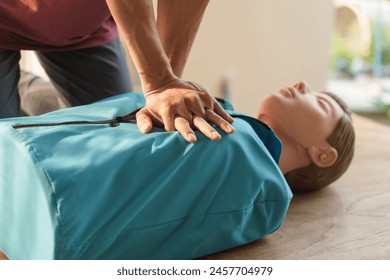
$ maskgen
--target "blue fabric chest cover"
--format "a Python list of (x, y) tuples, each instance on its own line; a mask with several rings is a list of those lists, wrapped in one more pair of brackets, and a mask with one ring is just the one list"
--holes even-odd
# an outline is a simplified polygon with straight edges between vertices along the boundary
[(222, 141), (214, 142), (197, 133), (198, 142), (189, 144), (176, 132), (166, 132), (156, 127), (151, 134), (142, 135), (134, 123), (122, 123), (114, 128), (106, 124), (96, 125), (72, 125), (15, 129), (11, 126), (16, 123), (42, 123), (75, 120), (93, 120), (109, 119), (126, 113), (144, 105), (143, 94), (128, 93), (89, 105), (71, 108), (35, 117), (0, 120), (0, 248), (12, 259), (192, 259), (251, 242), (277, 230), (283, 222), (292, 196), (291, 192), (277, 165), (281, 144), (272, 131), (249, 117), (230, 111), (235, 117), (234, 125), (236, 132), (231, 135), (222, 134)]

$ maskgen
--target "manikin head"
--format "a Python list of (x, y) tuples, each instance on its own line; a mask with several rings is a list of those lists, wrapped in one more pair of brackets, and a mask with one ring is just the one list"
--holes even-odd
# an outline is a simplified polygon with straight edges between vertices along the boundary
[(312, 91), (306, 83), (298, 82), (292, 87), (284, 87), (276, 93), (266, 96), (260, 104), (258, 119), (269, 125), (281, 140), (283, 147), (279, 165), (293, 191), (308, 191), (325, 187), (340, 177), (346, 170), (350, 164), (353, 156), (354, 150), (355, 135), (349, 110), (343, 101), (333, 94)]

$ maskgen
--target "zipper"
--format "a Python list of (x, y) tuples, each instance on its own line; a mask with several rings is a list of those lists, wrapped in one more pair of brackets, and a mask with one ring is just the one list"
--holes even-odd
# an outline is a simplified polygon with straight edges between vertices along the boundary
[[(119, 126), (120, 123), (134, 123), (136, 120), (136, 114), (142, 107), (122, 116), (118, 116), (112, 119), (95, 121), (78, 120), (70, 121), (59, 122), (49, 123), (32, 123), (28, 124), (18, 123), (12, 125), (13, 128), (16, 129), (36, 127), (47, 127), (67, 125), (100, 125), (107, 124), (111, 127)], [(263, 122), (259, 120), (244, 114), (238, 113), (234, 113), (230, 116), (236, 117), (247, 118), (259, 123), (267, 129), (270, 130), (272, 129), (269, 126)]]
[(135, 122), (136, 118), (136, 113), (142, 108), (139, 108), (127, 114), (122, 116), (118, 116), (112, 119), (95, 121), (78, 120), (70, 121), (59, 122), (47, 123), (32, 123), (28, 124), (24, 123), (18, 123), (11, 125), (15, 129), (27, 128), (38, 127), (48, 127), (68, 125), (100, 125), (107, 124), (111, 127), (115, 127), (119, 125), (121, 123), (130, 123)]

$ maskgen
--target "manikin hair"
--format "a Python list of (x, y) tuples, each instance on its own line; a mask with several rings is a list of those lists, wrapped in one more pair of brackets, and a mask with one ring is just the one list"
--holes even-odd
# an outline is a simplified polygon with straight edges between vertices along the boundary
[(323, 167), (319, 167), (312, 163), (305, 167), (293, 170), (284, 175), (291, 189), (295, 192), (305, 192), (319, 189), (327, 186), (339, 178), (343, 174), (345, 173), (351, 162), (354, 154), (355, 140), (355, 134), (352, 122), (351, 113), (345, 102), (333, 93), (323, 92), (333, 98), (345, 112), (340, 119), (331, 135), (327, 139), (330, 145), (336, 149), (338, 153), (338, 157), (336, 161), (332, 166), (324, 168)]

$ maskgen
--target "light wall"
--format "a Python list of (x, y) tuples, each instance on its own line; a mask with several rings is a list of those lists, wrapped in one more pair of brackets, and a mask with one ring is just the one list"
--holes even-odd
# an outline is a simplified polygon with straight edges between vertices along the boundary
[(232, 100), (237, 110), (252, 114), (257, 112), (258, 101), (261, 97), (286, 85), (290, 85), (299, 80), (305, 80), (315, 89), (325, 89), (328, 70), (330, 43), (330, 37), (333, 26), (333, 0), (211, 0), (207, 9), (191, 53), (184, 75), (185, 79), (196, 81), (205, 86), (214, 95), (221, 96), (220, 89), (221, 82), (226, 76), (231, 78), (231, 86)]
[[(330, 45), (330, 36), (333, 26), (333, 13), (334, 9), (332, 0), (210, 0), (209, 4), (185, 69), (184, 78), (190, 80), (198, 82), (203, 85), (215, 96), (221, 96), (220, 84), (223, 79), (227, 77), (231, 79), (231, 86), (232, 100), (237, 110), (251, 114), (257, 113), (258, 102), (263, 96), (276, 90), (286, 85), (290, 85), (299, 80), (305, 80), (315, 89), (324, 89), (327, 77)], [(46, 75), (31, 52), (25, 52), (21, 62), (23, 68), (41, 75)], [(140, 90), (135, 77), (134, 90)], [(133, 75), (135, 70), (131, 64)]]

